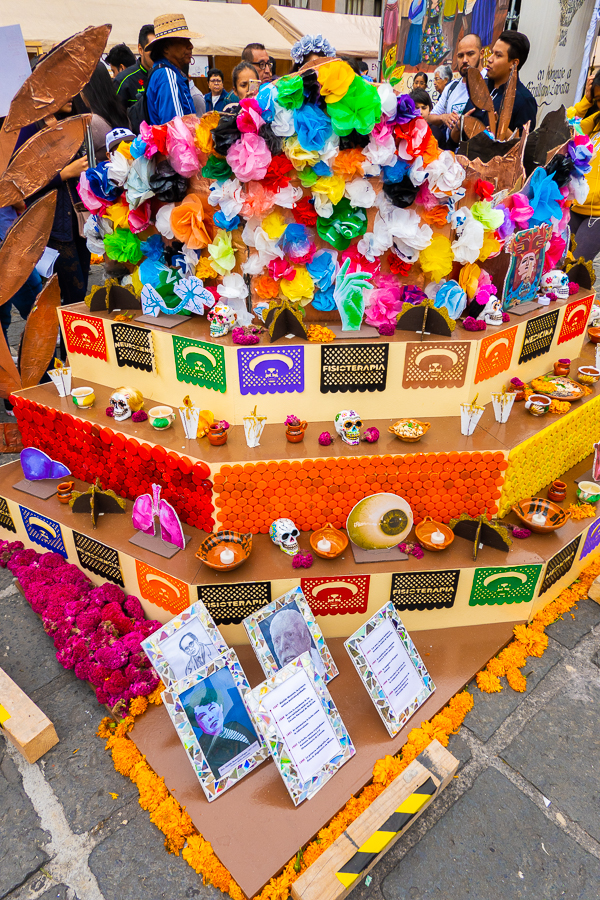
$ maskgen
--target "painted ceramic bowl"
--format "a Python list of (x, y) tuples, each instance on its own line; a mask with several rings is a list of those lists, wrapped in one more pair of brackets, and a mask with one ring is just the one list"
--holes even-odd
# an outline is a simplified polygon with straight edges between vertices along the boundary
[[(335, 558), (343, 553), (348, 545), (348, 537), (341, 531), (327, 522), (322, 528), (311, 534), (310, 539), (311, 548), (319, 557), (329, 559)], [(330, 544), (329, 548), (325, 547), (324, 541)]]
[(596, 384), (600, 378), (600, 370), (592, 366), (579, 367), (577, 378), (580, 384), (591, 385)]
[(429, 429), (432, 423), (427, 422), (423, 422), (416, 419), (405, 418), (397, 421), (395, 424), (388, 427), (388, 431), (404, 442), (418, 442)]
[(582, 502), (596, 504), (600, 499), (600, 485), (589, 481), (580, 481), (576, 491), (578, 499)]
[(91, 408), (95, 402), (95, 393), (91, 387), (80, 387), (72, 390), (72, 402), (79, 408)]
[(148, 417), (152, 427), (157, 430), (166, 430), (175, 422), (175, 415), (172, 408), (167, 406), (158, 406), (148, 410)]
[(549, 397), (539, 394), (532, 394), (525, 403), (525, 408), (528, 410), (530, 414), (537, 417), (545, 415), (548, 411), (550, 406), (551, 400)]
[(252, 533), (245, 534), (233, 531), (227, 530), (211, 534), (201, 544), (195, 556), (209, 567), (217, 571), (231, 571), (244, 563), (249, 556), (252, 548)]
[(571, 516), (552, 501), (541, 498), (534, 497), (523, 499), (511, 509), (529, 530), (542, 534), (551, 533), (564, 525)]
[[(448, 547), (454, 541), (454, 533), (448, 526), (427, 516), (422, 522), (415, 526), (415, 532), (418, 540), (427, 550), (434, 551), (439, 551)], [(439, 535), (443, 536), (443, 541), (432, 538)]]

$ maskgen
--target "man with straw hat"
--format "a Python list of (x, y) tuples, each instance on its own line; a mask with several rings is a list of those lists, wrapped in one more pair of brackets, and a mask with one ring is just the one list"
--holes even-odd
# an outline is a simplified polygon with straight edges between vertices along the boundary
[(193, 52), (192, 39), (202, 37), (201, 34), (190, 31), (183, 15), (172, 13), (156, 17), (154, 21), (155, 38), (150, 47), (150, 54), (154, 64), (146, 91), (146, 97), (149, 123), (156, 125), (164, 124), (175, 117), (196, 113), (190, 90), (188, 72)]

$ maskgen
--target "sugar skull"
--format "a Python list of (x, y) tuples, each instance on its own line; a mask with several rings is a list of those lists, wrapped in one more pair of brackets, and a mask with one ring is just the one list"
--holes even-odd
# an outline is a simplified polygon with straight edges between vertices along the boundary
[(334, 422), (336, 431), (347, 444), (354, 446), (358, 445), (360, 441), (360, 430), (363, 425), (362, 419), (355, 410), (343, 410), (335, 416)]
[(502, 300), (496, 295), (491, 295), (489, 300), (479, 317), (479, 318), (483, 318), (487, 325), (498, 326), (503, 324), (502, 313)]
[(207, 318), (210, 323), (210, 335), (214, 337), (220, 337), (226, 335), (236, 323), (237, 317), (235, 311), (230, 307), (221, 303), (217, 303), (212, 310), (208, 313)]
[(138, 390), (128, 386), (124, 386), (116, 389), (110, 397), (110, 403), (113, 409), (113, 418), (117, 421), (123, 421), (130, 417), (132, 413), (142, 409), (144, 401), (142, 393)]
[(281, 518), (273, 521), (270, 526), (269, 530), (269, 534), (273, 542), (285, 553), (292, 556), (296, 555), (299, 551), (299, 547), (297, 539), (299, 535), (299, 531), (291, 519)]
[(540, 291), (544, 294), (554, 293), (558, 299), (568, 299), (569, 295), (569, 280), (567, 274), (559, 270), (554, 269), (544, 274), (541, 279), (540, 286)]

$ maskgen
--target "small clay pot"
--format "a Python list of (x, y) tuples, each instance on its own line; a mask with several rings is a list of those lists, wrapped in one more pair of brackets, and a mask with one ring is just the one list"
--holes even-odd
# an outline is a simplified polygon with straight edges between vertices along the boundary
[(566, 498), (566, 492), (567, 484), (559, 480), (555, 480), (550, 486), (547, 491), (548, 500), (549, 499), (554, 502), (563, 502)]
[(305, 421), (301, 421), (299, 425), (286, 425), (286, 437), (289, 442), (296, 443), (302, 441), (308, 423)]
[(224, 428), (217, 423), (209, 425), (208, 436), (209, 444), (216, 446), (222, 445), (227, 442), (228, 434), (228, 430)]
[(545, 415), (548, 411), (551, 403), (551, 399), (544, 395), (538, 394), (531, 394), (525, 404), (525, 406), (531, 415), (538, 417)]
[(522, 401), (525, 399), (525, 393), (524, 389), (517, 389), (514, 385), (510, 384), (507, 389), (507, 392), (515, 393), (515, 402)]
[(564, 359), (560, 359), (554, 363), (554, 375), (559, 376), (568, 377), (570, 373), (570, 360)]
[(600, 343), (600, 327), (594, 326), (588, 328), (588, 336), (591, 342), (595, 344)]
[(69, 481), (61, 483), (57, 487), (57, 495), (60, 503), (64, 504), (68, 504), (72, 496), (72, 490), (74, 485), (74, 481)]

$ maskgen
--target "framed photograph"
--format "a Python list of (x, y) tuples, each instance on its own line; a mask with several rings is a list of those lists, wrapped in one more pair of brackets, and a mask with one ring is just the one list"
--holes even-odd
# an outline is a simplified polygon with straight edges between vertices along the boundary
[(251, 644), (267, 677), (274, 674), (305, 652), (309, 652), (316, 669), (326, 683), (337, 675), (338, 671), (322, 634), (300, 587), (296, 587), (243, 620)]
[(255, 728), (245, 703), (245, 697), (250, 687), (234, 650), (229, 650), (203, 668), (167, 688), (162, 695), (163, 701), (207, 798), (211, 802), (268, 758), (269, 753), (262, 736)]
[(435, 686), (420, 656), (391, 601), (376, 613), (350, 637), (345, 642), (345, 646), (370, 696), (391, 737), (395, 736), (417, 710), (435, 690)]
[(310, 652), (306, 651), (246, 695), (248, 707), (269, 748), (295, 806), (313, 797), (354, 753), (355, 749), (324, 681), (314, 667)]
[(197, 601), (143, 641), (141, 645), (160, 678), (167, 687), (201, 669), (226, 651), (228, 647), (210, 614), (201, 601)]

